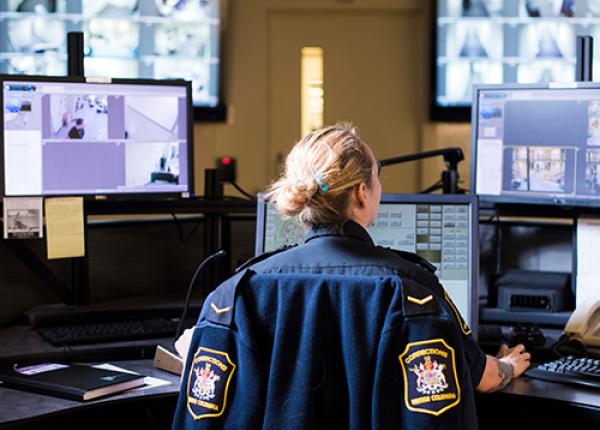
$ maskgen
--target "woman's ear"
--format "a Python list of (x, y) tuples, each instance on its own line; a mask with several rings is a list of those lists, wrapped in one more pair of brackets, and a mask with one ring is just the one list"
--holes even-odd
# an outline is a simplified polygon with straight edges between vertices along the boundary
[(367, 186), (365, 182), (361, 182), (355, 189), (356, 199), (358, 206), (362, 208), (366, 206), (367, 200)]

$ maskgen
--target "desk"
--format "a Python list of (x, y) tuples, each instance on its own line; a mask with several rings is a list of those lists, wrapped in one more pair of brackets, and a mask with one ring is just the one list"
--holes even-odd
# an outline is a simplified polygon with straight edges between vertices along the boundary
[[(127, 422), (135, 423), (134, 428), (141, 428), (142, 419), (134, 416), (135, 412), (150, 407), (158, 409), (165, 405), (169, 406), (167, 414), (171, 413), (179, 392), (180, 377), (176, 375), (156, 369), (152, 366), (152, 360), (115, 361), (110, 363), (146, 375), (169, 381), (170, 384), (152, 388), (133, 389), (123, 393), (87, 402), (81, 402), (38, 394), (4, 387), (0, 387), (0, 428), (30, 428), (37, 425), (45, 428), (62, 427), (76, 427), (85, 423), (85, 428), (95, 428), (111, 424), (120, 429)], [(167, 416), (165, 421), (170, 421), (171, 416)]]
[[(153, 352), (156, 344), (168, 345), (173, 339), (146, 340), (75, 346), (67, 349), (52, 346), (46, 342), (33, 330), (26, 326), (13, 326), (0, 329), (0, 360), (19, 362), (69, 361), (92, 361), (107, 362), (146, 375), (169, 381), (169, 385), (139, 390), (134, 390), (88, 402), (80, 402), (18, 390), (0, 386), (0, 428), (20, 429), (33, 428), (83, 428), (87, 430), (105, 428), (141, 428), (147, 429), (158, 428), (154, 421), (160, 421), (163, 427), (169, 427), (179, 390), (180, 376), (156, 369), (152, 365)], [(119, 356), (136, 357), (136, 359), (116, 361)]]
[(500, 392), (489, 394), (477, 394), (477, 405), (480, 424), (480, 429), (498, 428), (501, 422), (503, 427), (513, 430), (522, 429), (535, 430), (536, 426), (538, 430), (543, 430), (576, 425), (590, 425), (590, 428), (597, 428), (600, 421), (600, 391), (591, 388), (553, 383), (522, 376), (514, 380)]
[[(144, 350), (158, 341), (138, 341), (99, 345), (76, 346), (71, 350), (54, 347), (45, 342), (36, 332), (25, 326), (16, 326), (0, 329), (0, 359), (20, 359), (27, 356), (41, 360), (63, 360), (74, 355), (94, 357), (96, 361), (108, 361), (121, 367), (170, 381), (170, 385), (139, 391), (128, 392), (90, 402), (83, 403), (6, 388), (0, 388), (0, 428), (31, 428), (32, 423), (44, 421), (44, 428), (65, 428), (65, 421), (73, 428), (83, 427), (87, 430), (115, 425), (115, 428), (158, 428), (148, 424), (147, 413), (163, 413), (163, 424), (170, 422), (179, 390), (179, 376), (153, 368), (150, 358), (122, 361), (109, 360), (107, 353), (138, 346)], [(505, 389), (497, 393), (476, 395), (481, 429), (497, 428), (500, 420), (505, 428), (532, 430), (532, 425), (547, 425), (542, 430), (554, 428), (558, 425), (591, 424), (594, 429), (600, 421), (600, 391), (582, 387), (563, 385), (522, 377), (512, 381)], [(169, 344), (169, 338), (157, 343)]]

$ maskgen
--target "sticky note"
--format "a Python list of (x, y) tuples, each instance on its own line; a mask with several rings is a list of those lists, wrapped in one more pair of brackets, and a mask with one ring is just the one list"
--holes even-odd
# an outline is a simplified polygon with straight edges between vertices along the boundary
[(82, 257), (85, 253), (83, 197), (61, 197), (59, 198), (50, 198), (45, 200), (46, 227), (47, 239), (47, 253), (48, 259), (53, 259), (75, 257)]

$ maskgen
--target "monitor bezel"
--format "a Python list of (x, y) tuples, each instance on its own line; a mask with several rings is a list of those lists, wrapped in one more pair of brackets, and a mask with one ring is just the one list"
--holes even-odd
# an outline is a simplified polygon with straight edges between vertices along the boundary
[[(596, 89), (600, 91), (600, 83), (588, 82), (579, 82), (577, 83), (525, 84), (476, 84), (473, 88), (473, 95), (471, 119), (471, 128), (470, 193), (475, 195), (477, 183), (477, 165), (478, 145), (477, 147), (479, 108), (478, 102), (480, 91), (491, 90), (503, 91), (508, 90), (550, 90), (555, 91)], [(556, 197), (552, 198), (528, 196), (510, 196), (504, 195), (496, 196), (485, 194), (477, 194), (481, 207), (502, 209), (504, 207), (514, 206), (524, 209), (528, 207), (535, 210), (544, 208), (553, 209), (560, 209), (566, 212), (575, 209), (580, 209), (593, 212), (600, 210), (600, 199), (583, 199), (570, 197), (560, 198)]]
[(264, 253), (265, 231), (266, 222), (267, 208), (268, 203), (265, 199), (262, 193), (259, 193), (257, 200), (257, 216), (255, 234), (255, 257)]
[[(103, 79), (79, 77), (64, 77), (33, 75), (14, 75), (0, 74), (0, 105), (2, 109), (0, 116), (0, 120), (3, 125), (0, 129), (0, 182), (0, 191), (3, 197), (43, 197), (80, 196), (87, 200), (102, 200), (106, 199), (117, 200), (150, 200), (162, 198), (189, 198), (194, 196), (194, 148), (193, 117), (194, 113), (192, 101), (191, 82), (183, 80), (157, 80), (141, 78), (132, 79), (126, 78)], [(184, 87), (186, 91), (187, 143), (186, 147), (187, 155), (186, 159), (188, 175), (188, 191), (147, 192), (107, 193), (60, 193), (28, 195), (6, 195), (4, 160), (5, 151), (4, 138), (4, 82), (38, 82), (86, 84), (92, 84), (109, 85), (114, 84), (125, 85), (170, 86)]]
[(445, 106), (437, 102), (438, 90), (438, 80), (439, 76), (437, 67), (438, 49), (438, 26), (437, 22), (439, 17), (438, 13), (440, 0), (434, 0), (430, 20), (431, 37), (429, 45), (430, 52), (429, 59), (430, 68), (429, 85), (430, 92), (429, 97), (429, 116), (432, 121), (441, 122), (467, 123), (471, 116), (471, 107), (463, 105), (451, 105)]
[[(395, 204), (399, 203), (410, 204), (461, 204), (469, 206), (470, 222), (470, 241), (471, 261), (470, 280), (469, 278), (471, 304), (470, 308), (471, 318), (468, 322), (474, 337), (477, 338), (479, 318), (479, 290), (478, 286), (479, 278), (479, 257), (478, 202), (477, 196), (473, 195), (438, 194), (398, 194), (384, 193), (381, 197), (380, 204)], [(267, 204), (261, 192), (258, 197), (257, 202), (257, 214), (255, 252), (257, 256), (264, 252), (264, 245), (267, 209)]]

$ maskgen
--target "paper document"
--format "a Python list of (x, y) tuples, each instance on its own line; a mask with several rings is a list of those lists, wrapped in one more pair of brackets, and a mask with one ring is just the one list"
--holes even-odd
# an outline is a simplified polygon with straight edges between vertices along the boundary
[(577, 222), (577, 257), (576, 300), (576, 306), (578, 306), (588, 299), (596, 299), (600, 298), (600, 288), (598, 288), (600, 281), (600, 219), (589, 219), (579, 218)]
[(45, 200), (46, 223), (47, 233), (47, 249), (48, 259), (53, 259), (73, 257), (81, 257), (85, 255), (84, 244), (84, 230), (83, 197), (68, 197), (66, 198), (50, 198)]
[(6, 239), (22, 239), (39, 238), (43, 237), (43, 228), (42, 197), (6, 197), (3, 199), (4, 221), (4, 233), (3, 237)]
[[(145, 376), (144, 381), (145, 385), (140, 387), (131, 389), (130, 391), (148, 389), (170, 384), (172, 382), (165, 380), (149, 376)], [(106, 370), (119, 371), (134, 374), (138, 373), (109, 363), (103, 363), (105, 364), (94, 365), (93, 367)]]

